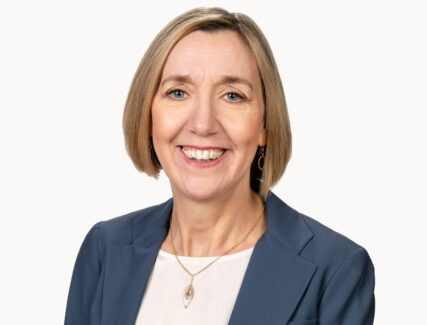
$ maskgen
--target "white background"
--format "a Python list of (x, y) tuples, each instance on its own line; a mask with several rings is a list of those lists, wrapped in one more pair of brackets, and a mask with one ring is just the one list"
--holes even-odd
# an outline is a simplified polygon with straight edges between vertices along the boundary
[(144, 52), (158, 31), (175, 16), (189, 9), (200, 6), (220, 6), (230, 11), (244, 12), (257, 22), (270, 42), (284, 83), (294, 140), (292, 158), (284, 177), (272, 190), (291, 206), (351, 238), (368, 250), (376, 268), (376, 324), (419, 324), (424, 321), (427, 304), (425, 222), (427, 217), (426, 200), (426, 93), (427, 87), (426, 12), (423, 1), (254, 1), (223, 1), (101, 1), (12, 1), (0, 4), (0, 129), (1, 161), (0, 176), (1, 324), (63, 324), (67, 295), (74, 261), (83, 238), (94, 223), (165, 201), (172, 195), (164, 173), (158, 181), (137, 172), (125, 151), (121, 123), (123, 109), (130, 83)]

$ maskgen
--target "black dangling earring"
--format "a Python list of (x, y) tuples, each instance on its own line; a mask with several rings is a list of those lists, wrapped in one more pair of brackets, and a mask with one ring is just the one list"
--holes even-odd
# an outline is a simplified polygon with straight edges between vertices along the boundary
[[(265, 146), (261, 147), (260, 151), (260, 155), (258, 161), (258, 167), (260, 171), (263, 171), (264, 167), (265, 156), (264, 153), (264, 147)], [(261, 163), (261, 158), (262, 160), (262, 166)]]

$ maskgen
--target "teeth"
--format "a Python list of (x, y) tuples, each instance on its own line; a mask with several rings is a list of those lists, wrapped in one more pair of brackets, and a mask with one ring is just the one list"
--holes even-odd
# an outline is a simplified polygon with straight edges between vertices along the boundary
[[(205, 160), (208, 160), (210, 155), (210, 151), (206, 150), (204, 150), (203, 153), (203, 158), (201, 159)], [(197, 157), (199, 157), (198, 153), (197, 152)]]
[(196, 150), (196, 159), (200, 160), (203, 159), (203, 152), (199, 150)]
[(225, 151), (226, 150), (216, 150), (212, 149), (208, 150), (198, 150), (191, 148), (183, 148), (181, 147), (182, 150), (187, 157), (192, 159), (203, 160), (207, 161), (208, 160), (214, 160), (219, 158)]

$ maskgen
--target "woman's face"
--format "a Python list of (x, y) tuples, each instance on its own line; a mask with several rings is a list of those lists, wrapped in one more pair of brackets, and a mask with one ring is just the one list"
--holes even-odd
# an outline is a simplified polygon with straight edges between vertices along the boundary
[(236, 32), (230, 31), (223, 31), (211, 33), (196, 30), (179, 41), (169, 55), (164, 67), (159, 87), (152, 104), (152, 133), (154, 149), (163, 168), (170, 180), (173, 193), (198, 200), (204, 200), (219, 196), (224, 196), (243, 189), (247, 191), (250, 185), (250, 167), (258, 146), (266, 145), (266, 132), (263, 128), (264, 123), (263, 119), (264, 109), (262, 87), (257, 65), (252, 53)]

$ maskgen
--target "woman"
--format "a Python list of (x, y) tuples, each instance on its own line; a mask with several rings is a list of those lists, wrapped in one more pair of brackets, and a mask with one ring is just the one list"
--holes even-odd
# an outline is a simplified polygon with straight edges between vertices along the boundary
[(291, 155), (291, 134), (284, 94), (275, 62), (267, 41), (255, 23), (243, 14), (232, 14), (218, 8), (194, 9), (176, 18), (161, 31), (149, 47), (135, 75), (125, 108), (123, 124), (128, 153), (139, 170), (157, 178), (162, 168), (170, 180), (173, 197), (164, 203), (96, 224), (84, 240), (76, 262), (70, 289), (65, 324), (216, 324), (326, 324), (372, 324), (374, 315), (374, 268), (365, 249), (290, 207), (269, 190), (284, 172)]

